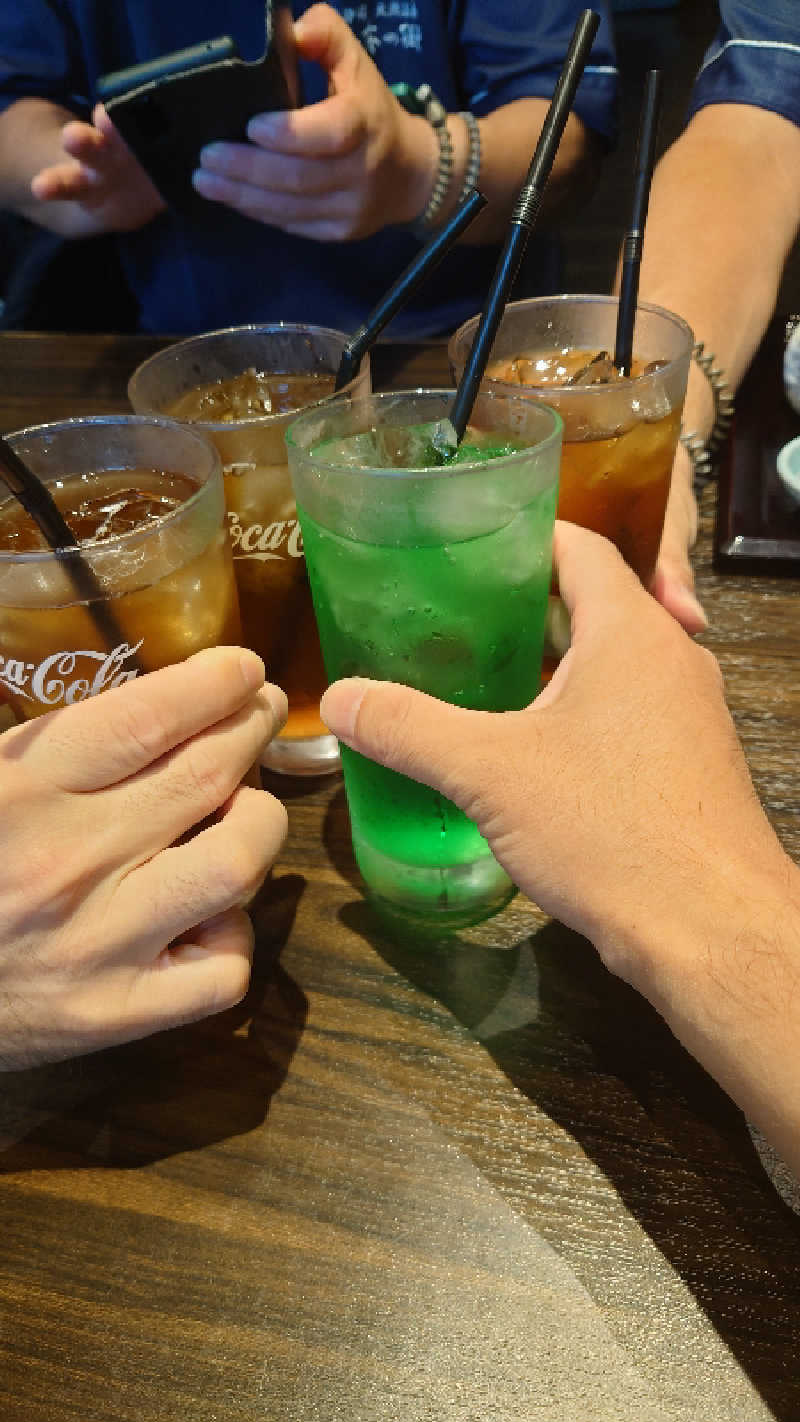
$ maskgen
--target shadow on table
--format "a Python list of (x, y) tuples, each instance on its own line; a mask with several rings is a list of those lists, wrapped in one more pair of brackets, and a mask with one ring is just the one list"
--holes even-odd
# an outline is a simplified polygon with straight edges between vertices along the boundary
[(0, 1108), (0, 1174), (32, 1170), (107, 1166), (130, 1169), (251, 1131), (266, 1119), (272, 1098), (282, 1085), (305, 1025), (308, 1000), (280, 965), (279, 957), (289, 934), (306, 881), (300, 875), (286, 874), (268, 881), (252, 908), (257, 943), (248, 995), (235, 1008), (204, 1020), (91, 1056), (4, 1076)]
[(327, 807), (322, 832), (323, 843), (332, 865), (344, 880), (363, 893), (363, 881), (355, 861), (352, 844), (350, 820), (344, 785), (342, 784), (331, 799)]
[[(800, 1385), (787, 1364), (800, 1347), (800, 1221), (778, 1197), (763, 1172), (740, 1112), (683, 1048), (648, 1003), (605, 969), (588, 941), (553, 922), (503, 952), (459, 938), (404, 943), (387, 936), (369, 908), (361, 903), (341, 911), (349, 926), (367, 937), (392, 967), (448, 1009), (479, 1040), (513, 1086), (574, 1138), (613, 1186), (626, 1207), (685, 1284), (780, 1422), (795, 1422), (800, 1413)], [(523, 1192), (512, 1182), (490, 1141), (461, 1129), (463, 1107), (448, 1102), (433, 1079), (426, 1108), (501, 1192), (516, 1211), (527, 1211)], [(566, 1259), (591, 1292), (603, 1263), (587, 1257), (582, 1229), (572, 1241), (562, 1213), (552, 1221), (531, 1190), (531, 1222)], [(528, 1160), (532, 1173), (541, 1157), (532, 1141)], [(749, 1316), (760, 1321), (750, 1330)]]

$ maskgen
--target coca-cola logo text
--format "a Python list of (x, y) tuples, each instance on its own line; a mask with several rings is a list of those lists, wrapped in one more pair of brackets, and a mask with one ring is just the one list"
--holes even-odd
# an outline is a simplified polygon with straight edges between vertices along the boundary
[[(59, 651), (50, 655), (38, 664), (0, 655), (0, 684), (14, 697), (37, 702), (47, 706), (70, 705), (135, 678), (137, 674), (136, 667), (126, 668), (124, 664), (132, 659), (143, 643), (143, 639), (134, 645), (122, 643), (108, 653), (84, 649), (75, 651)], [(93, 675), (74, 676), (84, 661), (89, 661)]]
[(230, 537), (233, 544), (233, 555), (235, 559), (246, 558), (264, 562), (288, 557), (303, 558), (303, 546), (301, 530), (297, 519), (277, 521), (265, 526), (258, 524), (242, 525), (237, 512), (228, 511)]

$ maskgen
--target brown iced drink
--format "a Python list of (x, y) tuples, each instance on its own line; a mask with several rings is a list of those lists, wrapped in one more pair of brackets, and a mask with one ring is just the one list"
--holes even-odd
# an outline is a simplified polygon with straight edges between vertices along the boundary
[(246, 422), (266, 415), (286, 415), (333, 394), (334, 376), (325, 372), (276, 374), (251, 367), (238, 375), (202, 385), (185, 392), (165, 410), (172, 417), (232, 426), (229, 435), (224, 429), (211, 432), (223, 460), (226, 505), (238, 588), (244, 642), (263, 658), (269, 677), (286, 691), (290, 713), (282, 735), (286, 738), (308, 738), (327, 734), (319, 715), (319, 701), (327, 684), (307, 579), (301, 534), (287, 470), (284, 436), (286, 424), (248, 426)]
[[(339, 769), (338, 743), (319, 718), (319, 700), (327, 684), (306, 574), (302, 541), (288, 467), (285, 437), (297, 411), (322, 402), (333, 394), (336, 374), (349, 340), (346, 334), (320, 326), (279, 322), (228, 328), (191, 337), (164, 348), (137, 368), (127, 388), (133, 408), (143, 414), (168, 414), (194, 427), (216, 446), (223, 467), (226, 509), (242, 615), (243, 641), (263, 657), (269, 677), (285, 689), (290, 709), (286, 726), (265, 750), (262, 765), (293, 776), (326, 773)], [(369, 390), (370, 367), (368, 355), (341, 394), (353, 397)]]
[(18, 720), (26, 720), (130, 680), (140, 670), (153, 670), (181, 660), (206, 647), (241, 641), (240, 625), (230, 549), (224, 526), (206, 515), (190, 520), (187, 506), (202, 486), (185, 475), (140, 468), (69, 477), (51, 484), (51, 492), (110, 600), (121, 640), (115, 647), (104, 644), (90, 607), (80, 601), (67, 571), (43, 541), (39, 528), (13, 498), (0, 505), (0, 683)]
[(334, 390), (334, 375), (323, 372), (278, 374), (251, 367), (233, 377), (220, 379), (188, 390), (164, 410), (173, 417), (189, 421), (218, 421), (226, 423), (268, 415), (285, 414), (305, 407), (332, 394)]
[[(613, 542), (646, 586), (653, 576), (661, 537), (675, 448), (680, 428), (682, 401), (671, 407), (667, 399), (644, 401), (639, 405), (621, 398), (631, 379), (657, 372), (657, 363), (634, 358), (630, 377), (620, 377), (607, 352), (589, 349), (526, 352), (490, 362), (486, 379), (542, 390), (542, 397), (563, 415), (564, 433), (559, 490), (558, 516), (604, 535)], [(581, 404), (576, 387), (585, 387), (591, 392), (586, 404)], [(568, 402), (559, 400), (559, 390), (569, 391)], [(606, 400), (598, 390), (601, 386), (609, 391)]]

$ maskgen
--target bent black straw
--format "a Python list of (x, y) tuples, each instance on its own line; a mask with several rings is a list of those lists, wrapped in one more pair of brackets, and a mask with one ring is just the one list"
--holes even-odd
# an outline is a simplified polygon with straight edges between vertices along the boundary
[(467, 426), (500, 322), (530, 234), (537, 220), (545, 188), (594, 37), (599, 25), (599, 14), (588, 9), (583, 11), (577, 22), (557, 85), (524, 183), (520, 191), (511, 219), (511, 224), (494, 274), (476, 333), (449, 418), (459, 444)]
[(654, 165), (661, 92), (661, 72), (654, 69), (647, 74), (639, 131), (635, 167), (634, 194), (630, 226), (624, 239), (614, 357), (614, 364), (621, 375), (629, 376), (631, 370), (633, 337), (645, 225)]
[(458, 238), (486, 204), (486, 198), (475, 188), (446, 222), (425, 245), (350, 339), (345, 347), (336, 377), (334, 390), (339, 391), (356, 375), (363, 357), (374, 343), (380, 333), (401, 307), (405, 305), (421, 284), (432, 272)]
[[(61, 560), (81, 600), (88, 604), (87, 608), (110, 652), (128, 644), (108, 604), (107, 595), (99, 584), (91, 567), (78, 550), (79, 544), (57, 506), (49, 490), (18, 456), (4, 437), (0, 436), (0, 474), (11, 492), (38, 526), (48, 545)], [(144, 670), (133, 658), (138, 671)]]

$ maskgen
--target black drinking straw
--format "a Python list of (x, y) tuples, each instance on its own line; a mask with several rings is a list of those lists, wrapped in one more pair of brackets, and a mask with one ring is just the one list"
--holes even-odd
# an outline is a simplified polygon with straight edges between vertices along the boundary
[(334, 389), (338, 391), (356, 375), (363, 357), (372, 346), (380, 333), (400, 308), (406, 304), (422, 283), (432, 272), (462, 233), (486, 204), (486, 198), (475, 188), (456, 209), (449, 219), (424, 246), (346, 344), (336, 377)]
[(600, 19), (597, 13), (587, 8), (579, 17), (527, 175), (519, 194), (511, 219), (511, 225), (496, 267), (476, 333), (449, 417), (458, 444), (463, 438), (513, 282), (516, 276), (529, 236), (535, 225), (542, 202), (544, 191)]
[(654, 165), (661, 92), (661, 71), (654, 69), (647, 72), (639, 129), (635, 168), (634, 194), (630, 226), (624, 239), (614, 357), (614, 364), (621, 375), (628, 376), (631, 371), (633, 339), (644, 234)]
[[(109, 651), (126, 644), (126, 640), (108, 604), (106, 594), (96, 579), (93, 569), (80, 553), (78, 542), (59, 510), (48, 488), (19, 457), (5, 438), (0, 435), (0, 475), (10, 491), (38, 526), (47, 543), (65, 567), (81, 601), (87, 603), (87, 610), (94, 621)], [(133, 659), (138, 672), (144, 669)]]

